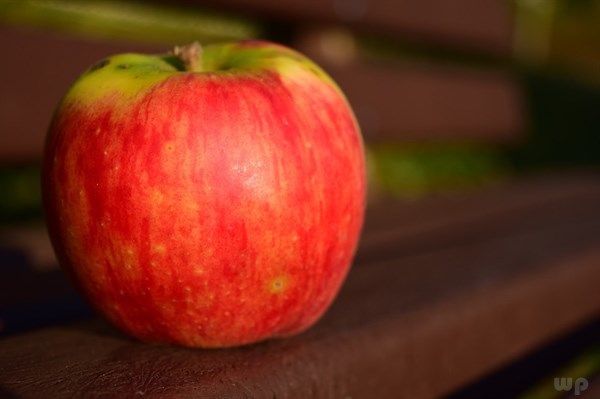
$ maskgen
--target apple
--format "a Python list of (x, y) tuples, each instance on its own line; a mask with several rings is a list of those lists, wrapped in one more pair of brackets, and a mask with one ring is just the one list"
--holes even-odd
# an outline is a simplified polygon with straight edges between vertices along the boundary
[(46, 138), (42, 177), (43, 199), (48, 229), (59, 263), (71, 275), (79, 289), (100, 314), (132, 336), (147, 342), (165, 342), (194, 347), (228, 347), (296, 334), (313, 325), (328, 308), (340, 288), (352, 262), (363, 221), (366, 191), (364, 150), (359, 128), (347, 100), (331, 78), (310, 60), (292, 49), (263, 40), (205, 46), (189, 45), (163, 55), (120, 54), (105, 59), (88, 69), (71, 87), (57, 109)]

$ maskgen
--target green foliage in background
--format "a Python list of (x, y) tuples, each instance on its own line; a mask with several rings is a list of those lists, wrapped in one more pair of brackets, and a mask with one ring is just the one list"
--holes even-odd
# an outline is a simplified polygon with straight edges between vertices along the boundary
[(600, 85), (600, 0), (514, 0), (515, 24), (515, 48), (516, 58), (518, 62), (534, 66), (538, 69), (555, 70), (563, 74), (576, 76), (596, 85)]
[(597, 167), (600, 163), (600, 88), (589, 85), (578, 79), (532, 70), (523, 70), (520, 75), (523, 90), (528, 103), (526, 103), (530, 125), (524, 143), (508, 152), (510, 161), (517, 170), (554, 169), (576, 167)]
[(448, 192), (475, 187), (507, 176), (510, 172), (510, 167), (501, 151), (490, 146), (455, 143), (434, 143), (412, 144), (406, 144), (371, 146), (368, 151), (369, 174), (370, 184), (385, 192), (404, 197), (418, 197), (435, 193)]
[(0, 0), (0, 22), (21, 26), (29, 26), (80, 35), (119, 40), (132, 40), (153, 43), (178, 44), (197, 40), (204, 43), (262, 37), (263, 33), (260, 25), (250, 20), (239, 17), (196, 8), (192, 9), (185, 9), (133, 2), (125, 2), (94, 0), (71, 1), (65, 0), (44, 1), (38, 0)]
[(554, 385), (554, 378), (559, 378), (561, 377), (570, 378), (574, 381), (579, 378), (584, 378), (591, 379), (600, 372), (600, 346), (588, 348), (583, 352), (575, 357), (563, 367), (555, 371), (552, 375), (545, 378), (520, 396), (519, 399), (558, 399), (564, 397), (566, 392), (557, 390)]
[(0, 167), (0, 225), (21, 222), (34, 222), (41, 221), (43, 216), (41, 196), (40, 175), (40, 166), (35, 164), (30, 165), (10, 166)]

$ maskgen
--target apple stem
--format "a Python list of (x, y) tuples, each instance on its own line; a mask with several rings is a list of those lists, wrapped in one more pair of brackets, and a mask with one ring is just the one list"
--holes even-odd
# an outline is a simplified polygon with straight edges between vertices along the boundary
[(173, 49), (172, 53), (182, 61), (188, 71), (198, 71), (201, 66), (202, 47), (197, 41), (190, 44), (182, 46), (177, 46)]

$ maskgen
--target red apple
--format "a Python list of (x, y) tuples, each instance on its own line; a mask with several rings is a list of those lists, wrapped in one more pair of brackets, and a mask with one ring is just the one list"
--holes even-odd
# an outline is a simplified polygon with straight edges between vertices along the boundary
[(268, 42), (254, 41), (206, 46), (190, 45), (165, 55), (122, 54), (104, 59), (84, 73), (73, 85), (58, 108), (48, 132), (43, 169), (43, 195), (48, 227), (59, 262), (98, 311), (114, 324), (143, 341), (167, 342), (196, 347), (220, 347), (238, 345), (299, 333), (315, 323), (335, 297), (349, 269), (363, 222), (365, 202), (365, 163), (362, 141), (354, 115), (341, 91), (323, 71), (305, 57), (288, 48)]

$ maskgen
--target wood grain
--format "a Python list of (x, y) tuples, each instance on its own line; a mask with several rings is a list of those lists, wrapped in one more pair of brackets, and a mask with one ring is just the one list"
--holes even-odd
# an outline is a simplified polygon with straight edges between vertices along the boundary
[[(147, 345), (130, 340), (100, 321), (51, 328), (0, 340), (0, 393), (24, 398), (61, 397), (100, 397), (305, 398), (429, 398), (445, 394), (501, 366), (600, 315), (600, 212), (600, 178), (595, 174), (528, 180), (466, 197), (408, 205), (397, 204), (371, 210), (365, 238), (384, 230), (386, 239), (372, 239), (376, 243), (364, 251), (332, 308), (316, 326), (298, 337), (229, 350), (196, 350), (160, 345)], [(396, 242), (386, 237), (395, 231), (400, 231)], [(382, 257), (377, 252), (394, 247)], [(429, 221), (420, 225), (420, 217)]]

